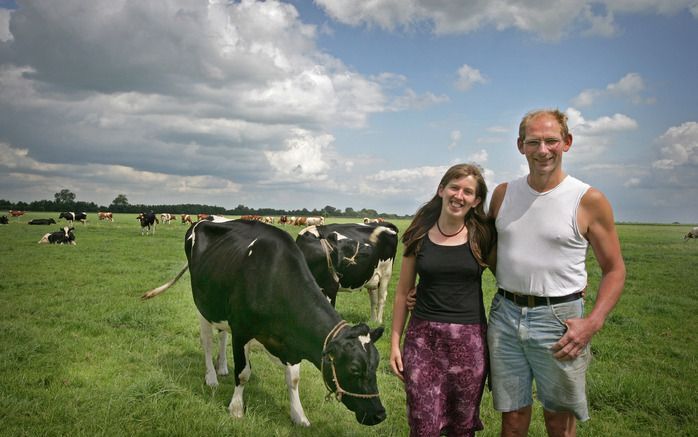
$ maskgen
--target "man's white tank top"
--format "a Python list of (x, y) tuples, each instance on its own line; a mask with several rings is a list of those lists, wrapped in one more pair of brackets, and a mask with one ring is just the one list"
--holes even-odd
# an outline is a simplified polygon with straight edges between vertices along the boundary
[(582, 197), (591, 186), (569, 175), (559, 185), (549, 191), (541, 193), (534, 190), (528, 185), (526, 176), (508, 183), (505, 195), (496, 219), (496, 226), (498, 233), (496, 278), (498, 287), (513, 292), (530, 295), (550, 297), (567, 295), (584, 289), (587, 283), (587, 274), (585, 265), (588, 242), (579, 232), (577, 221), (577, 211)]

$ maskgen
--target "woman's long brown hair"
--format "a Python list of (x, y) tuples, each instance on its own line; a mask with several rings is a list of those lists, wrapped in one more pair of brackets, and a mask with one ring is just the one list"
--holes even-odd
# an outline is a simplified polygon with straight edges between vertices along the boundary
[[(452, 180), (472, 175), (476, 181), (476, 196), (482, 200), (476, 207), (470, 209), (464, 218), (465, 225), (468, 231), (468, 239), (472, 251), (478, 263), (483, 266), (487, 265), (486, 260), (496, 242), (496, 233), (493, 222), (484, 211), (484, 206), (487, 196), (487, 186), (479, 166), (475, 164), (458, 164), (449, 168), (441, 179), (438, 188), (444, 188)], [(404, 256), (414, 255), (420, 250), (423, 238), (434, 225), (438, 219), (442, 208), (442, 199), (438, 194), (438, 189), (433, 198), (421, 207), (417, 212), (412, 222), (402, 236), (402, 241), (405, 247)]]

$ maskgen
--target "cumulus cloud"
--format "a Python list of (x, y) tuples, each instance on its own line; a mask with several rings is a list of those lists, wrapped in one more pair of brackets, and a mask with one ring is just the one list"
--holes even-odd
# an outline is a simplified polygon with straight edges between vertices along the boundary
[(329, 166), (326, 160), (326, 155), (325, 151), (334, 139), (330, 134), (315, 136), (309, 132), (296, 129), (294, 137), (287, 140), (285, 149), (280, 151), (266, 151), (265, 154), (271, 166), (292, 181), (315, 180), (323, 180), (328, 178), (326, 172)]
[(461, 91), (466, 91), (473, 87), (475, 84), (479, 83), (483, 84), (487, 82), (487, 79), (483, 76), (479, 70), (473, 68), (466, 64), (465, 64), (459, 68), (458, 73), (458, 78), (455, 84), (456, 88)]
[[(0, 131), (12, 154), (3, 160), (5, 167), (32, 156), (32, 164), (23, 166), (23, 174), (40, 171), (39, 167), (69, 164), (75, 173), (86, 174), (96, 165), (112, 168), (111, 173), (125, 179), (173, 178), (165, 183), (185, 193), (205, 187), (238, 192), (244, 184), (271, 184), (275, 181), (309, 182), (314, 178), (326, 178), (333, 158), (328, 153), (332, 129), (364, 127), (371, 114), (424, 107), (445, 101), (448, 97), (410, 91), (406, 77), (388, 73), (367, 78), (316, 47), (317, 27), (302, 22), (294, 6), (283, 2), (167, 0), (155, 3), (112, 0), (46, 2), (27, 0), (16, 11), (0, 10), (0, 40), (5, 41), (0, 52)], [(341, 168), (352, 169), (351, 159), (343, 159)], [(172, 181), (184, 177), (187, 183), (177, 185)], [(116, 168), (132, 169), (131, 176)]]
[(659, 151), (661, 158), (653, 162), (653, 167), (657, 169), (666, 170), (672, 170), (678, 167), (691, 167), (693, 171), (698, 172), (698, 122), (687, 122), (680, 125), (669, 128), (658, 140), (660, 147)]
[(12, 39), (12, 35), (10, 31), (9, 26), (11, 11), (6, 9), (0, 9), (0, 42), (4, 41), (8, 41)]
[(645, 85), (644, 81), (640, 74), (636, 73), (628, 73), (617, 82), (608, 84), (605, 89), (588, 89), (584, 90), (578, 95), (572, 99), (572, 105), (582, 107), (591, 106), (597, 99), (607, 97), (613, 97), (627, 99), (636, 104), (647, 103), (652, 103), (655, 99), (644, 97)]
[(565, 111), (568, 117), (568, 126), (573, 136), (573, 148), (577, 151), (568, 156), (567, 161), (574, 163), (590, 163), (602, 156), (612, 145), (614, 135), (621, 132), (638, 129), (638, 125), (636, 121), (626, 115), (617, 113), (610, 116), (604, 116), (591, 120), (587, 120), (578, 109), (571, 107)]
[[(437, 34), (468, 33), (484, 27), (491, 27), (498, 30), (515, 29), (536, 35), (544, 39), (553, 40), (563, 37), (568, 29), (578, 27), (585, 35), (610, 36), (617, 32), (614, 16), (619, 13), (632, 12), (655, 12), (663, 14), (672, 14), (687, 8), (694, 12), (696, 7), (693, 0), (604, 0), (600, 1), (584, 0), (542, 0), (532, 4), (515, 0), (505, 0), (496, 2), (448, 0), (436, 2), (425, 0), (374, 0), (370, 2), (355, 2), (340, 0), (315, 0), (335, 20), (354, 26), (364, 25), (393, 30), (400, 28), (417, 28), (425, 23)], [(602, 14), (595, 13), (596, 10), (606, 11)]]

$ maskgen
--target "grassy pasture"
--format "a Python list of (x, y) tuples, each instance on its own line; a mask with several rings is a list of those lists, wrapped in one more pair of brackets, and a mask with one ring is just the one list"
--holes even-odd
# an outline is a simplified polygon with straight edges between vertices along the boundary
[[(356, 424), (353, 414), (334, 401), (327, 402), (318, 370), (306, 362), (302, 367), (301, 398), (312, 427), (306, 430), (291, 425), (283, 373), (260, 350), (252, 353), (253, 374), (245, 392), (247, 411), (244, 420), (230, 419), (226, 409), (233, 392), (233, 376), (220, 377), (221, 385), (215, 391), (205, 385), (203, 359), (198, 337), (198, 322), (186, 274), (177, 285), (153, 301), (140, 302), (141, 293), (172, 278), (185, 261), (183, 238), (187, 226), (176, 223), (158, 226), (155, 236), (142, 236), (135, 215), (116, 215), (114, 223), (98, 222), (93, 213), (87, 226), (76, 224), (76, 246), (37, 245), (42, 235), (63, 225), (29, 226), (25, 223), (32, 218), (57, 217), (59, 213), (29, 213), (0, 228), (3, 249), (0, 264), (0, 436), (242, 435), (255, 436), (407, 436), (404, 391), (388, 367), (389, 332), (377, 343), (382, 356), (377, 380), (389, 419), (373, 428)], [(627, 224), (618, 227), (628, 272), (624, 297), (592, 345), (594, 357), (588, 377), (591, 420), (578, 426), (580, 436), (698, 436), (698, 346), (693, 324), (698, 310), (698, 281), (695, 274), (698, 242), (681, 240), (689, 226)], [(368, 299), (364, 293), (340, 294), (337, 309), (352, 324), (368, 320)], [(486, 429), (477, 435), (498, 436), (499, 419), (486, 392), (481, 411)], [(390, 326), (391, 304), (400, 265), (401, 247), (391, 284), (385, 326)], [(536, 408), (530, 435), (544, 435), (540, 409)], [(488, 305), (495, 288), (492, 276), (486, 272), (484, 288)], [(594, 290), (600, 276), (590, 254), (590, 289)], [(590, 292), (586, 309), (591, 308), (596, 294)], [(408, 221), (394, 221), (404, 231)], [(294, 237), (299, 228), (285, 227)]]

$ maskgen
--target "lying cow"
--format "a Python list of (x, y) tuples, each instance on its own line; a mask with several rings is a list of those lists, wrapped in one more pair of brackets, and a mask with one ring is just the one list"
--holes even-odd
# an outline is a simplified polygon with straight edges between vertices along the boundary
[(371, 320), (381, 323), (398, 242), (398, 228), (387, 221), (379, 225), (373, 224), (332, 224), (320, 226), (310, 226), (300, 231), (297, 237), (296, 242), (304, 256), (309, 267), (318, 284), (334, 307), (339, 289), (352, 290), (367, 289), (370, 298)]
[(228, 409), (233, 417), (242, 417), (244, 413), (243, 390), (252, 372), (245, 346), (253, 339), (260, 343), (286, 367), (286, 380), (291, 401), (291, 417), (294, 423), (309, 426), (297, 392), (301, 360), (306, 359), (320, 369), (324, 384), (348, 409), (354, 412), (358, 423), (373, 425), (384, 421), (386, 414), (378, 394), (376, 375), (379, 357), (374, 343), (383, 333), (382, 326), (371, 331), (366, 324), (349, 326), (331, 306), (315, 282), (298, 247), (287, 232), (257, 221), (231, 220), (220, 223), (201, 221), (190, 227), (185, 236), (185, 250), (188, 262), (173, 280), (144, 294), (144, 298), (154, 297), (172, 286), (185, 271), (189, 268), (194, 301), (202, 317), (201, 336), (205, 351), (207, 368), (211, 368), (210, 345), (211, 324), (221, 328), (224, 323), (231, 332), (234, 363), (235, 389)]
[(28, 222), (29, 225), (47, 225), (56, 224), (56, 221), (52, 218), (49, 218), (45, 219), (33, 219)]
[(67, 220), (70, 226), (72, 226), (74, 221), (79, 221), (84, 224), (86, 224), (87, 218), (87, 214), (83, 212), (78, 213), (70, 212), (61, 212), (59, 216), (59, 219), (63, 218)]
[(152, 234), (155, 235), (155, 228), (157, 223), (159, 222), (154, 212), (150, 211), (151, 212), (145, 213), (141, 212), (137, 217), (140, 223), (141, 227), (141, 235), (148, 235), (152, 228)]
[(9, 222), (7, 216), (2, 215), (4, 216), (0, 216), (0, 224), (8, 224)]
[(698, 239), (698, 227), (695, 227), (689, 231), (684, 237), (684, 241), (686, 241), (690, 239)]
[(65, 226), (62, 230), (55, 232), (51, 233), (47, 233), (37, 242), (40, 244), (63, 244), (76, 245), (74, 232), (74, 228)]

